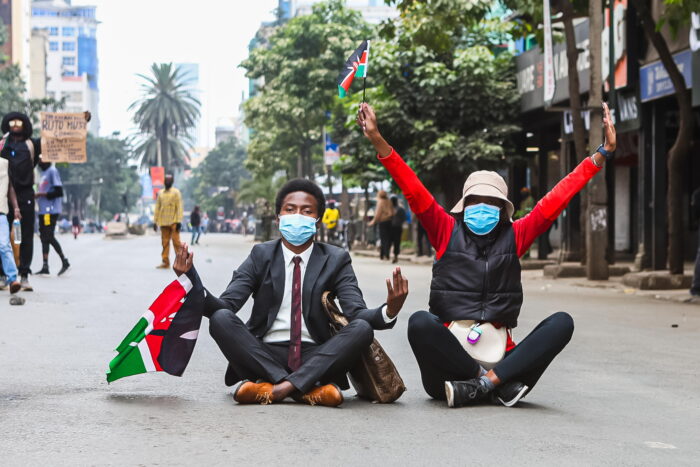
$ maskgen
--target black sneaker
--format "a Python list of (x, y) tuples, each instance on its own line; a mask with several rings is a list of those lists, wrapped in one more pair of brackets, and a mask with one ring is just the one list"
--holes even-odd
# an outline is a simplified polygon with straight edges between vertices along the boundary
[(41, 270), (35, 273), (37, 275), (46, 276), (50, 275), (49, 268), (47, 264), (44, 264)]
[(58, 276), (60, 276), (66, 272), (70, 267), (70, 265), (67, 259), (64, 259), (62, 263), (62, 267), (58, 273)]
[(445, 381), (445, 390), (448, 407), (458, 407), (471, 404), (483, 399), (488, 395), (489, 391), (481, 382), (479, 378), (476, 378), (465, 381)]
[(494, 391), (495, 399), (503, 405), (507, 407), (511, 407), (517, 403), (529, 391), (529, 387), (520, 382), (515, 381), (499, 385)]

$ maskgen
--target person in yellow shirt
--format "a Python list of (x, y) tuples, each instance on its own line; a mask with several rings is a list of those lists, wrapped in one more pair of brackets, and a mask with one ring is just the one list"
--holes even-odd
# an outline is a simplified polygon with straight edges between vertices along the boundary
[(336, 208), (335, 201), (330, 200), (328, 206), (324, 213), (322, 220), (326, 230), (326, 240), (330, 241), (335, 238), (336, 229), (340, 216), (339, 210)]
[(176, 256), (181, 248), (180, 236), (181, 222), (183, 215), (183, 207), (182, 198), (180, 192), (177, 188), (172, 187), (174, 179), (172, 174), (167, 174), (164, 179), (165, 189), (159, 192), (157, 198), (154, 216), (154, 231), (160, 228), (161, 232), (162, 248), (162, 263), (156, 268), (163, 269), (167, 269), (170, 267), (169, 253), (169, 244), (172, 241)]

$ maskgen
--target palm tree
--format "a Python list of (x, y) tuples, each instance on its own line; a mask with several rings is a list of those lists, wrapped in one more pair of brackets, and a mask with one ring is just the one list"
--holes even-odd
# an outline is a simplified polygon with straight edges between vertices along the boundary
[(137, 75), (145, 81), (142, 85), (142, 97), (129, 106), (129, 110), (134, 110), (134, 121), (144, 136), (136, 147), (137, 154), (141, 155), (142, 165), (151, 163), (155, 154), (156, 163), (165, 167), (167, 171), (177, 166), (184, 166), (186, 161), (187, 146), (191, 146), (189, 138), (185, 137), (187, 130), (194, 128), (200, 115), (200, 102), (194, 95), (187, 78), (182, 71), (171, 63), (154, 63), (151, 67), (151, 76), (141, 74)]

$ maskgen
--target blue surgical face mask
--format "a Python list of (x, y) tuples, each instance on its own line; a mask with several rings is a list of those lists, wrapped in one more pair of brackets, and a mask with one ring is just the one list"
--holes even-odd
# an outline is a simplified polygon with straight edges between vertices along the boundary
[(469, 229), (476, 235), (485, 235), (491, 232), (496, 226), (500, 219), (500, 208), (483, 203), (482, 203), (466, 207), (464, 211), (464, 221)]
[(308, 241), (316, 232), (316, 225), (317, 219), (300, 214), (288, 214), (279, 216), (279, 230), (281, 234), (287, 241), (293, 245), (298, 246), (302, 245)]

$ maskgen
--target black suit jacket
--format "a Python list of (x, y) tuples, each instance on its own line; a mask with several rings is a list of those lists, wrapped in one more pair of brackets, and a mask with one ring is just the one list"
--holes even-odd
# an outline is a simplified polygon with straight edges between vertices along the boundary
[[(328, 317), (323, 309), (321, 299), (323, 292), (328, 290), (334, 293), (347, 320), (362, 319), (366, 321), (376, 330), (392, 328), (396, 322), (385, 323), (381, 310), (383, 306), (372, 309), (367, 308), (358, 285), (348, 252), (340, 248), (322, 243), (315, 243), (306, 268), (303, 285), (302, 298), (302, 312), (304, 321), (311, 336), (317, 343), (322, 343), (331, 338)], [(252, 312), (246, 325), (256, 337), (261, 338), (269, 331), (279, 311), (285, 287), (285, 267), (281, 240), (274, 240), (264, 243), (255, 245), (247, 258), (234, 273), (231, 281), (221, 296), (217, 298), (208, 293), (205, 305), (205, 314), (209, 315), (218, 309), (223, 308), (238, 312), (252, 294), (254, 300)], [(225, 382), (230, 385), (238, 381), (229, 366)]]

